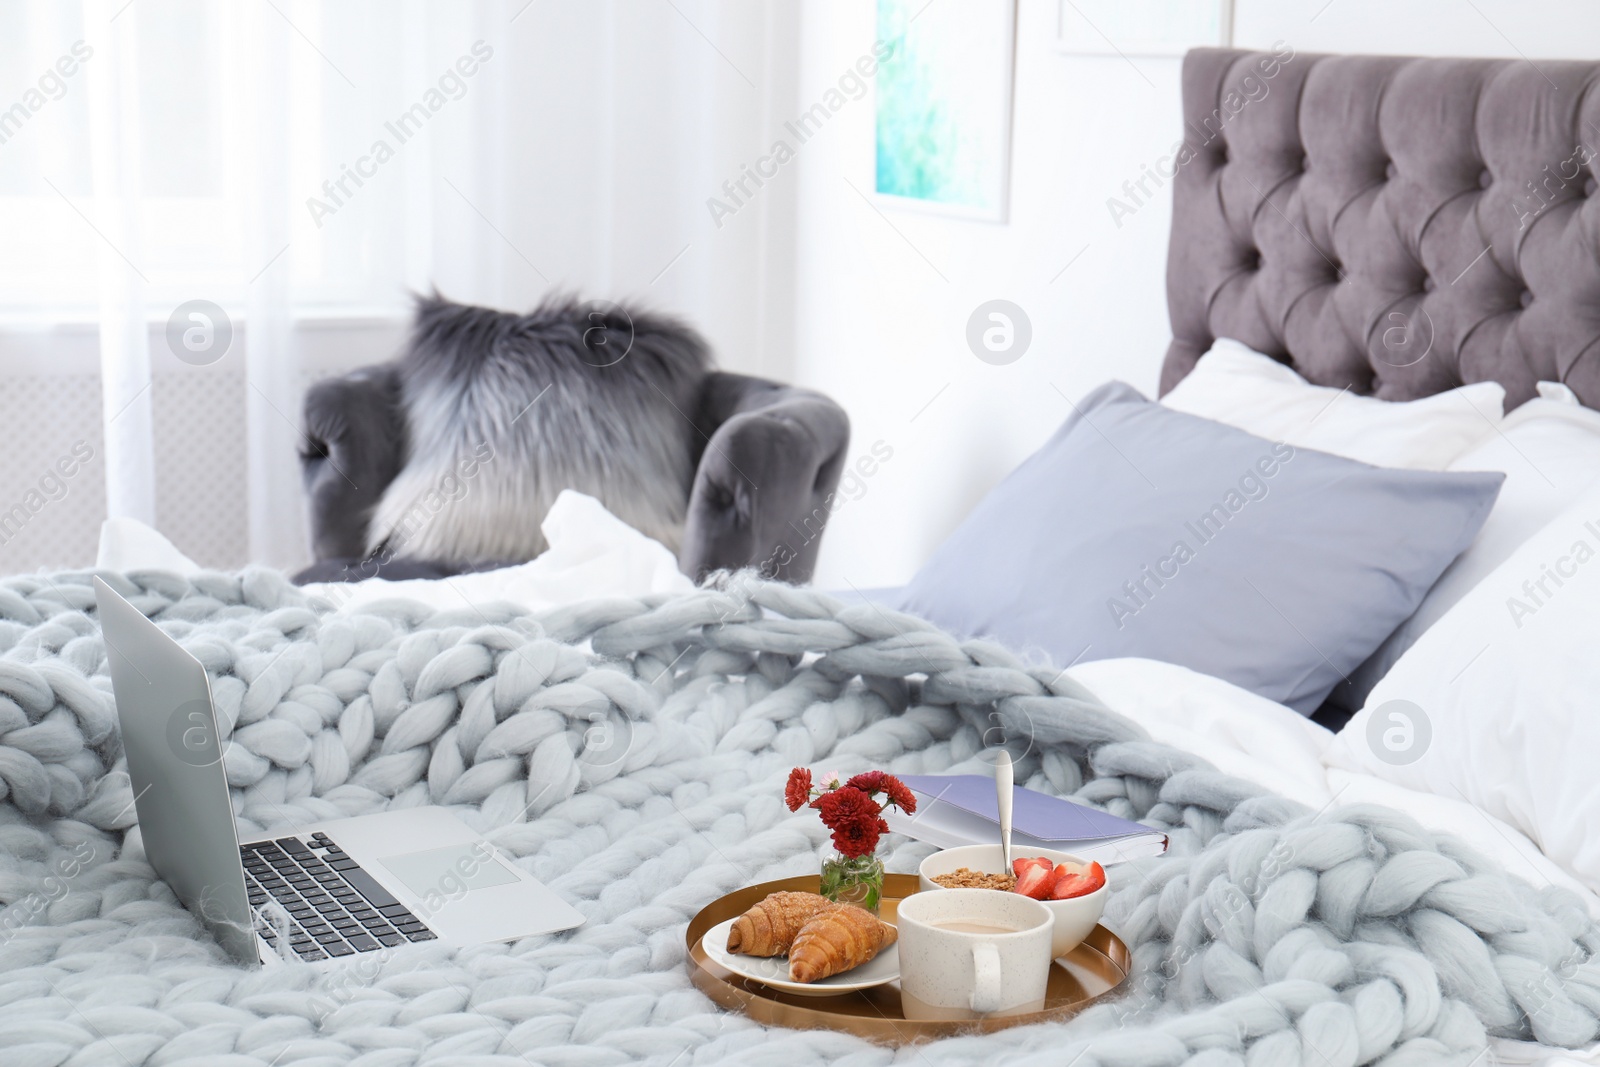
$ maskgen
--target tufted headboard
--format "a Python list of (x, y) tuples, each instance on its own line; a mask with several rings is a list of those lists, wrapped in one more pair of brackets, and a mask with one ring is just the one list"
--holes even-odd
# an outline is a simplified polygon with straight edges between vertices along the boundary
[(1167, 277), (1173, 336), (1160, 377), (1162, 393), (1177, 383), (1218, 336), (1228, 336), (1287, 362), (1310, 381), (1392, 400), (1412, 399), (1471, 382), (1495, 379), (1507, 389), (1507, 410), (1534, 396), (1537, 380), (1562, 380), (1590, 407), (1600, 406), (1600, 198), (1594, 197), (1600, 165), (1600, 63), (1297, 54), (1282, 45), (1273, 53), (1199, 48), (1186, 55), (1182, 77), (1185, 139), (1164, 171), (1175, 188)]

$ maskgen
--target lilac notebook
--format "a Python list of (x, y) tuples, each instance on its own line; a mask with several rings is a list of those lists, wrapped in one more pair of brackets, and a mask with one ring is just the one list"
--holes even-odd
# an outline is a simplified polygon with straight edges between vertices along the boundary
[[(1014, 787), (1013, 814), (1013, 851), (1035, 847), (1055, 849), (1106, 862), (1158, 855), (1165, 851), (1167, 840), (1162, 832), (1107, 813), (1021, 787)], [(998, 842), (998, 810), (994, 779), (980, 775), (900, 775), (901, 780), (918, 795), (918, 814), (909, 817), (891, 808), (884, 816), (891, 829), (942, 847)]]

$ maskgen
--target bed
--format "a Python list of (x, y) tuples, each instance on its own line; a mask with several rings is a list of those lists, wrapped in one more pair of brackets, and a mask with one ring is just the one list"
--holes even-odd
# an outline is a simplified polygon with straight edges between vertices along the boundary
[[(20, 577), (0, 582), (0, 900), (0, 1044), (18, 1064), (866, 1062), (1427, 1063), (1600, 1061), (1600, 877), (1585, 840), (1561, 838), (1587, 795), (1516, 794), (1538, 770), (1487, 761), (1481, 747), (1559, 759), (1565, 735), (1538, 749), (1542, 707), (1575, 707), (1592, 670), (1559, 635), (1593, 611), (1578, 582), (1535, 607), (1539, 650), (1512, 635), (1481, 651), (1466, 636), (1502, 594), (1469, 589), (1409, 646), (1337, 735), (1282, 702), (1192, 667), (1140, 657), (1039, 660), (1000, 640), (960, 637), (918, 615), (735, 574), (696, 591), (674, 584), (670, 562), (571, 499), (551, 545), (600, 546), (586, 561), (614, 578), (604, 599), (579, 598), (561, 575), (538, 570), (394, 588), (298, 589), (272, 571), (208, 574), (167, 553), (112, 549), (104, 574), (207, 664), (232, 743), (227, 763), (240, 822), (262, 828), (425, 803), (445, 803), (587, 915), (581, 930), (453, 956), (416, 949), (350, 978), (291, 964), (249, 972), (230, 966), (144, 863), (119, 754), (87, 574)], [(1515, 190), (1563, 167), (1600, 113), (1585, 93), (1599, 66), (1198, 51), (1184, 62), (1185, 153), (1175, 153), (1175, 217), (1168, 283), (1175, 337), (1162, 380), (1168, 395), (1197, 410), (1252, 374), (1272, 388), (1372, 395), (1399, 408), (1476, 386), (1507, 406), (1600, 404), (1593, 178), (1576, 176), (1518, 214)], [(932, 1043), (898, 1054), (839, 1034), (766, 1031), (705, 1001), (683, 971), (682, 927), (702, 904), (741, 884), (814, 871), (822, 828), (782, 810), (782, 779), (794, 764), (934, 773), (978, 767), (994, 721), (1028, 737), (1018, 779), (1162, 827), (1174, 843), (1168, 857), (1114, 868), (1107, 922), (1130, 942), (1141, 984), (1070, 1023)], [(1408, 686), (1450, 685), (1456, 657), (1484, 675), (1435, 697), (1434, 745), (1414, 763), (1374, 762), (1375, 715)], [(1543, 523), (1488, 567), (1491, 584), (1544, 557)], [(1513, 436), (1469, 402), (1453, 416), (1482, 447)], [(901, 839), (885, 857), (891, 870), (913, 870), (929, 846)], [(1361, 407), (1364, 446), (1406, 428)], [(1513, 716), (1523, 678), (1554, 647), (1554, 667)], [(1596, 740), (1580, 708), (1559, 723), (1580, 745)], [(1456, 460), (1417, 458), (1434, 478)], [(1487, 796), (1451, 773), (1483, 777)]]

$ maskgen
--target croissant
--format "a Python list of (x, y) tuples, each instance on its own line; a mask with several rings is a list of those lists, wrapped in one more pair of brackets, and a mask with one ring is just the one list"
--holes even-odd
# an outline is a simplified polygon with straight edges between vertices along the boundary
[(821, 910), (833, 906), (826, 898), (818, 894), (799, 892), (777, 892), (771, 894), (735, 920), (728, 935), (727, 948), (729, 952), (765, 957), (785, 955), (802, 927)]
[(789, 970), (791, 981), (810, 983), (851, 969), (872, 960), (877, 953), (895, 942), (898, 931), (859, 906), (839, 904), (831, 906), (814, 916), (797, 934), (789, 952)]

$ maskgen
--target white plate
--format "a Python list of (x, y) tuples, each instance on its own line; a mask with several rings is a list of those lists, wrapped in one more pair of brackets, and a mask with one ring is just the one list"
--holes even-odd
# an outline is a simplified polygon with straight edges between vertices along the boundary
[(713, 927), (702, 936), (702, 947), (708, 957), (732, 973), (788, 993), (804, 996), (832, 996), (875, 987), (899, 979), (898, 942), (883, 950), (870, 961), (851, 970), (809, 984), (789, 981), (789, 962), (786, 956), (760, 957), (731, 953), (726, 948), (728, 935), (735, 920), (730, 919)]

